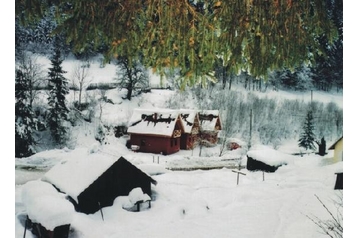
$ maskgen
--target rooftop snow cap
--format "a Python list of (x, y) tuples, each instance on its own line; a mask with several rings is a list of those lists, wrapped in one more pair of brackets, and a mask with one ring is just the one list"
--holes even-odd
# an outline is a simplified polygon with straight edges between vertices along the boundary
[(166, 136), (170, 137), (172, 134), (177, 120), (180, 113), (176, 110), (166, 109), (134, 109), (132, 116), (129, 122), (128, 129), (128, 133), (139, 134), (146, 134), (155, 135)]

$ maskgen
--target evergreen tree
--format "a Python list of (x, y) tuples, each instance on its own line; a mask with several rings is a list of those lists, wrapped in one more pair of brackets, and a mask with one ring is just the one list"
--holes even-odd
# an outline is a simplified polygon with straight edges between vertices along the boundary
[(60, 145), (64, 143), (67, 137), (67, 130), (65, 122), (69, 120), (68, 117), (69, 110), (66, 105), (66, 96), (69, 92), (68, 81), (63, 75), (67, 71), (62, 70), (62, 62), (60, 49), (57, 47), (57, 43), (55, 45), (54, 53), (52, 57), (51, 62), (52, 67), (49, 70), (48, 77), (49, 75), (49, 93), (48, 102), (49, 106), (48, 127), (55, 142)]
[(314, 144), (316, 140), (315, 139), (314, 129), (313, 120), (313, 114), (312, 110), (309, 110), (307, 113), (303, 127), (303, 131), (300, 136), (299, 141), (299, 147), (302, 147), (306, 149), (306, 150), (311, 149), (309, 150), (314, 150), (316, 149), (315, 144)]
[(20, 158), (23, 157), (27, 157), (35, 153), (35, 151), (33, 147), (35, 144), (33, 133), (36, 128), (36, 122), (30, 101), (30, 93), (28, 89), (29, 85), (28, 81), (21, 70), (16, 70), (15, 87), (15, 142), (15, 156)]

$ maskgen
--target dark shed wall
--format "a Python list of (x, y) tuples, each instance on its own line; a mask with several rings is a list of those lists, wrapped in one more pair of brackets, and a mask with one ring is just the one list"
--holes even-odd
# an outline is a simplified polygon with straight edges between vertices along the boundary
[(274, 172), (282, 165), (276, 166), (269, 165), (265, 163), (264, 163), (261, 161), (256, 160), (248, 156), (247, 157), (247, 164), (246, 166), (247, 170), (252, 171), (259, 171), (270, 172)]
[(336, 173), (336, 181), (334, 189), (337, 190), (343, 190), (343, 172), (341, 173)]
[(78, 206), (79, 211), (89, 214), (98, 211), (100, 207), (104, 207), (113, 205), (114, 199), (119, 196), (127, 196), (131, 190), (137, 187), (142, 188), (143, 192), (151, 196), (151, 182), (156, 182), (147, 175), (123, 158), (121, 158), (117, 161), (94, 182), (84, 191), (78, 196)]

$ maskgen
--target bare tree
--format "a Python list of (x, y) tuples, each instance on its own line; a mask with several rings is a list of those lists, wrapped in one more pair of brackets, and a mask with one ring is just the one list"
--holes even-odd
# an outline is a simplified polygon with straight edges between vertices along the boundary
[(42, 71), (43, 66), (37, 62), (37, 56), (23, 51), (20, 55), (19, 60), (17, 63), (19, 69), (23, 72), (24, 76), (28, 82), (28, 86), (30, 105), (33, 106), (33, 103), (36, 98), (40, 92), (40, 88), (45, 86), (45, 74), (43, 70)]
[[(89, 75), (89, 63), (87, 62), (85, 63), (80, 63), (76, 64), (73, 72), (72, 81), (72, 85), (77, 88), (78, 88), (79, 93), (78, 100), (78, 107), (81, 107), (82, 99), (82, 93), (84, 89), (88, 86), (91, 81), (88, 77)], [(74, 89), (74, 93), (75, 95), (75, 91)]]
[(226, 147), (227, 140), (233, 136), (236, 132), (234, 128), (237, 128), (238, 120), (239, 120), (238, 111), (239, 107), (237, 105), (239, 104), (238, 95), (238, 94), (232, 91), (225, 91), (221, 94), (220, 113), (221, 117), (223, 126), (221, 133), (221, 142), (222, 144), (220, 148), (220, 152), (219, 156), (222, 156)]
[(149, 78), (147, 70), (144, 67), (140, 62), (139, 60), (130, 62), (127, 57), (123, 56), (119, 56), (118, 58), (117, 67), (118, 67), (117, 72), (117, 79), (119, 82), (119, 88), (122, 89), (124, 88), (128, 90), (127, 91), (126, 99), (131, 100), (133, 93), (137, 91), (145, 88), (149, 86)]
[(336, 208), (336, 212), (334, 212), (323, 203), (321, 199), (316, 195), (315, 196), (322, 206), (326, 211), (329, 215), (330, 219), (324, 220), (315, 216), (314, 218), (311, 217), (306, 215), (307, 219), (308, 218), (318, 226), (324, 234), (332, 238), (342, 238), (343, 236), (343, 192), (339, 194), (338, 199), (334, 201)]

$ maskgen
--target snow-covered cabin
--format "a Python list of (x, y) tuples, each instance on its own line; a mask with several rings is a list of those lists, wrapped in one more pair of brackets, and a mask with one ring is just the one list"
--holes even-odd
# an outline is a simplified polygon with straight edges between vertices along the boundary
[(280, 166), (288, 164), (294, 160), (294, 156), (280, 152), (271, 148), (267, 146), (255, 146), (247, 152), (247, 162), (246, 166), (247, 170), (252, 171), (254, 171), (275, 172)]
[(329, 150), (334, 150), (334, 162), (344, 161), (343, 160), (343, 136), (337, 140), (330, 148), (329, 146)]
[(132, 149), (141, 152), (153, 153), (167, 155), (180, 151), (180, 141), (181, 135), (184, 129), (183, 124), (179, 116), (178, 110), (164, 109), (134, 109), (131, 119), (130, 119), (127, 131), (130, 136), (130, 142)]
[(218, 142), (218, 134), (221, 129), (222, 131), (222, 125), (221, 120), (219, 114), (219, 110), (201, 110), (203, 111), (199, 111), (199, 117), (201, 136), (201, 140), (206, 142), (210, 145), (215, 144)]
[(179, 111), (180, 115), (184, 128), (184, 130), (181, 136), (180, 149), (189, 150), (194, 148), (198, 140), (198, 136), (200, 128), (199, 118), (197, 110), (181, 109)]
[(100, 209), (100, 208), (113, 205), (113, 200), (119, 196), (127, 196), (135, 188), (141, 188), (144, 193), (151, 196), (151, 185), (158, 183), (148, 175), (139, 169), (124, 158), (115, 159), (111, 157), (99, 154), (90, 154), (86, 157), (72, 158), (56, 165), (43, 176), (43, 180), (52, 184), (60, 191), (68, 195), (74, 204), (77, 211), (82, 212), (87, 214), (94, 213)]
[(71, 202), (66, 199), (66, 195), (58, 192), (55, 187), (48, 183), (40, 180), (33, 181), (30, 181), (23, 185), (21, 196), (28, 218), (28, 227), (37, 237), (52, 237), (54, 238), (59, 237), (63, 238), (68, 237), (70, 225), (72, 221), (75, 210)]

